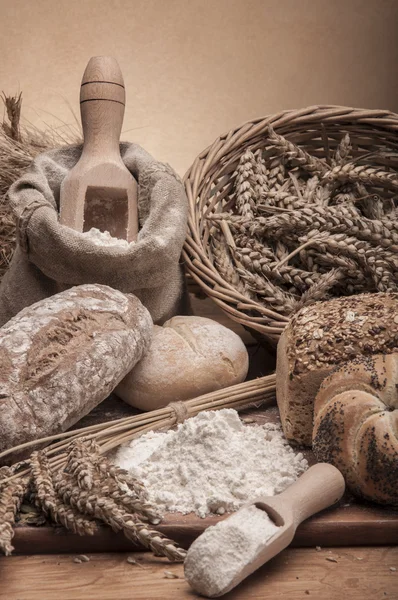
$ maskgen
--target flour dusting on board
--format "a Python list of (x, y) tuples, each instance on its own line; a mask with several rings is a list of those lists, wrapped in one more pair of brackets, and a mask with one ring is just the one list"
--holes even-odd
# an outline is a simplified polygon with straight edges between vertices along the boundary
[(255, 498), (277, 494), (294, 482), (300, 474), (309, 467), (302, 453), (295, 453), (284, 438), (280, 426), (272, 424), (245, 426), (241, 421), (237, 412), (231, 408), (218, 411), (203, 412), (179, 425), (176, 430), (165, 432), (150, 432), (121, 447), (116, 455), (115, 462), (143, 482), (148, 492), (148, 500), (162, 512), (180, 512), (186, 514), (195, 511), (201, 518), (210, 513), (231, 512)]

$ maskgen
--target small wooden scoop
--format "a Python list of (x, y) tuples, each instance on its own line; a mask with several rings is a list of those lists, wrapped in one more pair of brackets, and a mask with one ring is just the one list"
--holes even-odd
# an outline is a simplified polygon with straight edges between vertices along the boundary
[(122, 74), (115, 58), (99, 56), (91, 58), (85, 70), (81, 84), (80, 103), (84, 141), (83, 152), (78, 162), (67, 175), (62, 183), (60, 193), (60, 223), (81, 232), (96, 228), (102, 231), (108, 231), (113, 237), (132, 241), (136, 239), (138, 228), (137, 197), (137, 183), (122, 161), (119, 148), (119, 142), (125, 107), (125, 90)]
[[(230, 517), (221, 522), (222, 528), (216, 525), (211, 533), (211, 545), (209, 541), (210, 535), (206, 535), (207, 530), (191, 545), (185, 560), (185, 577), (194, 590), (207, 597), (218, 597), (230, 591), (249, 575), (280, 552), (290, 544), (300, 523), (309, 517), (335, 503), (342, 497), (345, 487), (344, 478), (336, 468), (326, 463), (319, 463), (310, 468), (293, 484), (279, 495), (262, 499), (254, 503), (254, 507), (265, 511), (273, 522), (279, 528), (264, 544), (251, 544), (254, 554), (248, 558), (246, 563), (241, 560), (245, 536), (261, 535), (262, 517), (259, 522), (259, 527), (253, 534), (253, 526), (245, 528), (245, 521), (247, 517), (247, 507), (242, 508)], [(225, 527), (231, 520), (231, 536), (226, 538)], [(224, 544), (226, 539), (233, 540), (228, 547)], [(266, 530), (263, 539), (267, 538)]]

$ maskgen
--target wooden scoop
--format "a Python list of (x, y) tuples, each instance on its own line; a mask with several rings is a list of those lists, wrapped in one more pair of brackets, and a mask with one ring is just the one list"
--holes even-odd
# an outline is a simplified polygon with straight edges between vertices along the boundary
[(81, 85), (80, 100), (81, 116), (84, 140), (83, 152), (79, 160), (62, 182), (60, 193), (60, 223), (81, 232), (96, 228), (102, 231), (108, 231), (113, 237), (132, 241), (136, 239), (138, 228), (137, 197), (137, 183), (122, 161), (119, 148), (119, 143), (125, 108), (125, 90), (122, 74), (116, 60), (111, 57), (100, 56), (91, 58), (85, 70)]
[[(300, 523), (309, 517), (335, 503), (342, 497), (345, 487), (344, 478), (336, 468), (326, 463), (320, 463), (311, 467), (293, 484), (279, 495), (262, 499), (253, 503), (255, 507), (266, 512), (275, 525), (280, 528), (264, 543), (250, 544), (255, 552), (244, 563), (239, 557), (247, 556), (240, 552), (245, 545), (242, 539), (246, 536), (246, 540), (250, 541), (247, 531), (251, 531), (252, 536), (260, 534), (261, 540), (261, 527), (265, 529), (265, 524), (261, 525), (261, 520), (258, 528), (253, 535), (253, 527), (244, 528), (247, 517), (247, 506), (220, 523), (224, 527), (217, 529), (218, 525), (212, 528), (211, 545), (206, 530), (190, 547), (185, 560), (185, 577), (194, 590), (207, 597), (218, 597), (230, 591), (249, 575), (280, 552), (290, 544)], [(231, 537), (226, 539), (236, 540), (226, 546), (225, 525), (231, 520)], [(266, 529), (263, 538), (268, 538)]]

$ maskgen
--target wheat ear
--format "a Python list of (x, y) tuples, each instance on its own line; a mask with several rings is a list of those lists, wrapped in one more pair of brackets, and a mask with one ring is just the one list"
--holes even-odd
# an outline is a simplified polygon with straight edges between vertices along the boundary
[(35, 503), (43, 512), (55, 522), (61, 524), (67, 529), (80, 535), (93, 535), (98, 529), (96, 522), (90, 519), (84, 517), (70, 506), (66, 505), (58, 498), (53, 486), (52, 477), (47, 457), (44, 451), (39, 452), (35, 451), (31, 456), (31, 465)]
[(321, 176), (328, 171), (328, 167), (327, 163), (311, 155), (301, 148), (275, 132), (270, 125), (268, 128), (268, 141), (287, 161), (293, 161), (300, 166), (300, 167), (313, 175), (317, 175)]
[[(0, 550), (8, 557), (14, 549), (12, 545), (12, 539), (14, 535), (13, 525), (14, 525), (17, 513), (28, 490), (30, 482), (30, 477), (24, 477), (10, 482), (6, 482), (2, 484), (0, 479)], [(6, 467), (1, 467), (0, 477), (3, 478), (8, 477), (12, 472)]]
[(147, 548), (154, 551), (159, 555), (166, 556), (169, 560), (178, 561), (182, 561), (187, 553), (184, 550), (178, 547), (176, 543), (170, 540), (147, 524), (140, 522), (137, 516), (127, 513), (110, 498), (101, 496), (95, 493), (84, 490), (73, 484), (71, 480), (66, 479), (62, 474), (58, 474), (54, 479), (54, 486), (58, 494), (63, 500), (82, 513), (101, 520), (107, 524), (115, 531), (122, 531), (127, 538), (135, 542), (140, 542)]

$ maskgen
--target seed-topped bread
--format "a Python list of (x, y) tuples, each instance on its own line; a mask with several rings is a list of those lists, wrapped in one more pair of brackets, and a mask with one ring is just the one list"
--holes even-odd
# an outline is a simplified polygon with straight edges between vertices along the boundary
[(314, 412), (313, 449), (318, 461), (332, 463), (342, 472), (352, 492), (365, 498), (380, 503), (398, 506), (398, 352), (388, 355), (378, 355), (371, 357), (358, 357), (353, 361), (342, 365), (322, 383), (315, 402)]
[(302, 309), (292, 317), (278, 344), (276, 382), (277, 399), (285, 435), (288, 439), (311, 445), (313, 421), (314, 401), (322, 381), (340, 364), (351, 360), (360, 355), (369, 356), (380, 353), (392, 353), (398, 346), (398, 293), (374, 293), (333, 299), (325, 302), (320, 302)]

